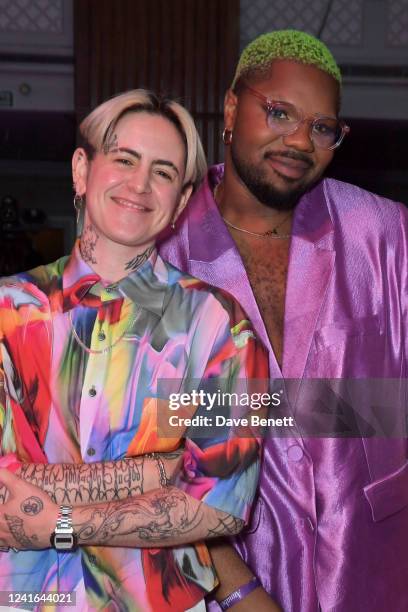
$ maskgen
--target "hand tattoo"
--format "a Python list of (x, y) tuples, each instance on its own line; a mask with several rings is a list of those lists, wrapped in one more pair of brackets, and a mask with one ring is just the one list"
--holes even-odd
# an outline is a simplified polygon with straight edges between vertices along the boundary
[(1, 486), (0, 487), (0, 505), (5, 503), (7, 501), (8, 497), (8, 489), (3, 485)]
[(35, 496), (31, 496), (22, 502), (20, 506), (22, 512), (26, 514), (31, 516), (39, 514), (43, 509), (43, 503), (40, 498)]
[(38, 542), (38, 537), (34, 534), (30, 537), (25, 533), (23, 520), (17, 516), (13, 516), (6, 514), (5, 517), (10, 533), (12, 534), (14, 538), (23, 548), (28, 549), (38, 549), (38, 544), (35, 543)]
[(98, 241), (99, 237), (93, 225), (89, 223), (85, 228), (81, 236), (80, 243), (80, 250), (82, 258), (87, 263), (98, 264), (94, 253), (97, 241)]
[(125, 270), (130, 271), (134, 271), (142, 265), (149, 258), (155, 247), (155, 245), (151, 245), (153, 246), (148, 247), (144, 252), (138, 255), (134, 258), (128, 262), (127, 262), (125, 266)]

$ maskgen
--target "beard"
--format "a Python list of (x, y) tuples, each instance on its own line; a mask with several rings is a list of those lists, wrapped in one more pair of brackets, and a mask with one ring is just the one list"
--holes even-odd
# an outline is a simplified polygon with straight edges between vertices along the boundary
[[(230, 148), (232, 162), (238, 175), (241, 180), (256, 199), (263, 204), (278, 211), (289, 211), (294, 209), (303, 195), (316, 183), (320, 176), (302, 180), (300, 184), (296, 179), (280, 176), (286, 182), (287, 188), (278, 188), (266, 177), (264, 172), (256, 166), (250, 163), (238, 154), (233, 141)], [(304, 161), (309, 164), (312, 169), (313, 163), (306, 154), (298, 153), (285, 152), (278, 155), (285, 156)]]

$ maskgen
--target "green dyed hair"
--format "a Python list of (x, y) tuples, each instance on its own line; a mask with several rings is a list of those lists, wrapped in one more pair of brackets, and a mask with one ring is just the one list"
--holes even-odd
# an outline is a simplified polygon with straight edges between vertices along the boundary
[(248, 78), (254, 73), (266, 71), (274, 59), (287, 59), (297, 61), (309, 65), (315, 66), (333, 77), (341, 86), (341, 72), (333, 56), (325, 44), (316, 38), (304, 32), (295, 30), (279, 30), (261, 35), (248, 44), (241, 54), (231, 87), (233, 90), (241, 77)]

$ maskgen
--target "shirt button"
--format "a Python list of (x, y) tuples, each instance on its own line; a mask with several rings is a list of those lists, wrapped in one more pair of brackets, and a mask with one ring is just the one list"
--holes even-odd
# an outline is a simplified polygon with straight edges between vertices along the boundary
[(296, 462), (300, 461), (303, 457), (303, 452), (302, 448), (298, 445), (292, 445), (294, 446), (290, 446), (287, 450), (287, 455), (289, 460), (292, 461)]
[(87, 454), (90, 456), (94, 456), (96, 451), (95, 450), (93, 447), (89, 447), (87, 450)]
[(106, 338), (106, 336), (104, 332), (102, 331), (98, 333), (98, 340), (100, 341), (104, 341)]
[(97, 392), (94, 386), (92, 386), (89, 390), (88, 392), (89, 396), (94, 397), (96, 396)]

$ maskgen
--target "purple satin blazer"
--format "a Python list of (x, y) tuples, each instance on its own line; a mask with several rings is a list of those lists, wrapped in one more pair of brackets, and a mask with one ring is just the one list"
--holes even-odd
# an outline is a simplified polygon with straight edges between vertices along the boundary
[[(189, 203), (178, 229), (160, 248), (161, 255), (182, 270), (230, 292), (246, 310), (259, 336), (270, 351), (271, 378), (398, 378), (407, 379), (408, 334), (407, 211), (403, 206), (341, 182), (326, 178), (302, 198), (296, 210), (291, 244), (286, 297), (282, 372), (276, 361), (240, 256), (222, 220), (212, 195), (212, 188), (222, 177), (222, 165), (210, 170), (206, 181)], [(241, 555), (286, 612), (336, 612), (408, 612), (408, 467), (407, 438), (301, 438), (293, 438), (270, 438), (265, 442), (258, 500), (253, 510), (251, 523), (235, 543)]]

